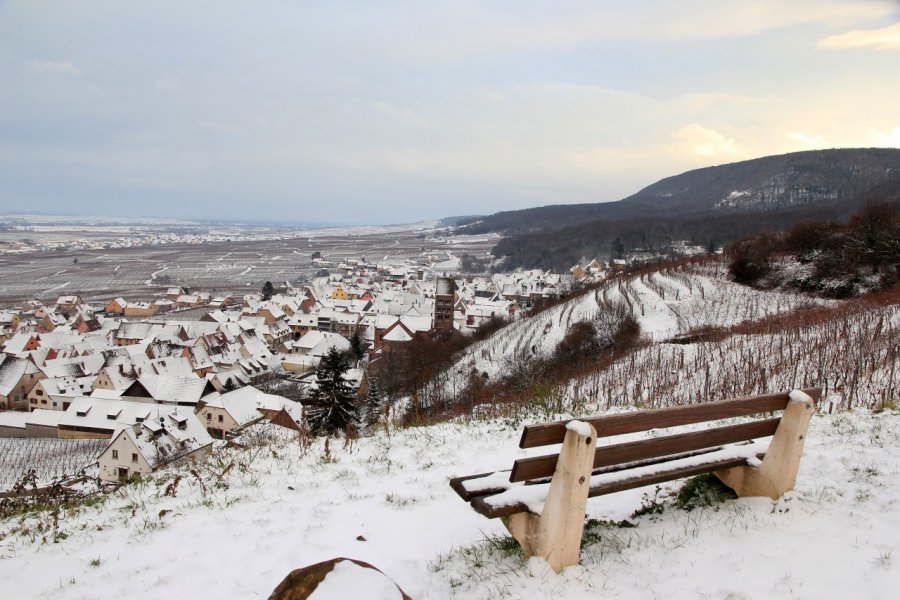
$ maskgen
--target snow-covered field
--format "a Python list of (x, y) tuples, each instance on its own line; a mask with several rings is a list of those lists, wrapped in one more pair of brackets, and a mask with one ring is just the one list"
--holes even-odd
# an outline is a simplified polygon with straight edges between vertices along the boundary
[[(61, 517), (60, 529), (67, 536), (55, 544), (34, 535), (35, 519), (0, 523), (0, 576), (5, 598), (265, 598), (291, 569), (341, 555), (374, 563), (415, 598), (894, 598), (900, 591), (900, 414), (860, 412), (814, 416), (795, 491), (780, 500), (744, 499), (687, 512), (669, 506), (661, 514), (634, 518), (635, 528), (597, 527), (583, 550), (581, 563), (556, 576), (538, 558), (527, 561), (509, 548), (502, 525), (477, 515), (448, 488), (448, 478), (507, 466), (523, 452), (517, 449), (520, 422), (481, 421), (384, 432), (356, 441), (351, 450), (332, 440), (327, 454), (320, 438), (307, 449), (287, 438), (257, 449), (220, 449), (206, 464), (162, 472), (149, 481), (123, 487), (104, 503)], [(590, 518), (626, 520), (655, 490), (643, 488), (588, 501)]]

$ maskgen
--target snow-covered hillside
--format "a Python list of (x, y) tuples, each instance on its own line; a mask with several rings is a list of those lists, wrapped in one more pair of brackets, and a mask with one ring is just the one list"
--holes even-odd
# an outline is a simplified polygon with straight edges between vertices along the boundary
[[(780, 500), (745, 499), (687, 512), (669, 506), (659, 515), (630, 518), (656, 492), (652, 489), (634, 490), (588, 501), (591, 519), (633, 520), (636, 529), (593, 525), (579, 564), (556, 576), (539, 559), (525, 560), (508, 544), (502, 524), (482, 518), (456, 496), (447, 484), (449, 477), (503, 467), (524, 452), (518, 450), (519, 423), (490, 421), (381, 432), (356, 442), (351, 451), (332, 441), (329, 459), (319, 439), (307, 449), (287, 439), (254, 449), (219, 449), (205, 466), (165, 471), (149, 481), (123, 487), (103, 504), (60, 516), (60, 543), (43, 542), (34, 518), (0, 523), (0, 577), (6, 597), (21, 599), (155, 598), (265, 598), (291, 569), (340, 555), (373, 562), (416, 599), (461, 598), (735, 598), (895, 598), (900, 592), (900, 503), (900, 413), (818, 415), (813, 419), (796, 489)], [(661, 498), (679, 484), (663, 486)]]
[(452, 396), (464, 389), (472, 372), (486, 373), (491, 380), (503, 375), (507, 364), (523, 353), (537, 356), (551, 354), (573, 324), (583, 321), (593, 321), (621, 306), (625, 306), (640, 324), (642, 338), (649, 342), (658, 342), (705, 328), (731, 326), (746, 322), (752, 322), (805, 307), (832, 306), (833, 302), (793, 293), (756, 290), (727, 280), (725, 263), (719, 261), (706, 261), (635, 275), (618, 277), (607, 280), (601, 287), (532, 317), (517, 320), (486, 339), (470, 346), (435, 384), (441, 393)]

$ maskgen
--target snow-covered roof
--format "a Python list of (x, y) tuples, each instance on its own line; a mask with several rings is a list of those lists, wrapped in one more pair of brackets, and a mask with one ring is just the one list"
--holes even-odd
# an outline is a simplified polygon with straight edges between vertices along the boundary
[(22, 358), (16, 358), (3, 355), (0, 355), (0, 395), (8, 396), (24, 375), (40, 373), (40, 370), (29, 360)]
[(48, 395), (69, 396), (82, 396), (90, 393), (91, 385), (96, 377), (87, 375), (86, 377), (68, 377), (46, 378), (38, 382)]
[(388, 333), (384, 335), (383, 339), (384, 341), (399, 342), (407, 342), (412, 340), (412, 336), (402, 327), (398, 326), (392, 329)]
[(212, 444), (213, 440), (205, 427), (192, 412), (181, 409), (169, 409), (169, 411), (156, 410), (148, 419), (139, 424), (123, 429), (111, 439), (110, 446), (120, 435), (125, 435), (132, 441), (149, 465), (153, 468), (171, 462)]
[(289, 401), (280, 396), (265, 393), (252, 386), (246, 386), (236, 390), (213, 396), (205, 403), (206, 407), (223, 409), (241, 426), (257, 420), (263, 416), (259, 409), (280, 411)]
[(63, 412), (58, 410), (37, 409), (27, 414), (29, 415), (26, 424), (47, 427), (57, 427), (64, 414)]
[(294, 347), (296, 352), (313, 356), (324, 356), (333, 346), (340, 352), (347, 351), (350, 347), (349, 340), (338, 334), (330, 332), (310, 331), (305, 334), (298, 340), (294, 342)]
[(33, 340), (35, 340), (39, 337), (33, 333), (27, 333), (17, 332), (3, 344), (3, 351), (8, 354), (13, 355), (22, 355), (26, 352), (25, 347)]
[(0, 427), (20, 429), (25, 429), (27, 420), (30, 413), (18, 411), (4, 411), (0, 413)]
[[(146, 420), (161, 410), (159, 406), (142, 402), (107, 399), (96, 397), (80, 397), (74, 399), (59, 421), (59, 427), (87, 427), (98, 430), (106, 430), (111, 432), (123, 426), (130, 426), (137, 422)], [(164, 410), (173, 410), (167, 406)]]
[(195, 404), (203, 397), (208, 381), (195, 375), (182, 376), (178, 375), (165, 375), (147, 374), (139, 377), (137, 382), (146, 389), (157, 402), (185, 404)]

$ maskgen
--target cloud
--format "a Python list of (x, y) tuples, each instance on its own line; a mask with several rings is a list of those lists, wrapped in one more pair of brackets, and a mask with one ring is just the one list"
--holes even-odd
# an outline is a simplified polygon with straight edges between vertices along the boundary
[(880, 50), (900, 49), (900, 22), (880, 29), (868, 30), (856, 30), (818, 40), (817, 47), (827, 49), (872, 48)]
[(814, 149), (825, 148), (829, 146), (820, 133), (811, 136), (801, 132), (788, 132), (788, 138), (804, 147)]
[(374, 104), (376, 110), (381, 114), (408, 127), (419, 128), (426, 127), (429, 121), (414, 111), (409, 109), (398, 107), (390, 103), (381, 101)]
[(892, 130), (884, 132), (877, 132), (872, 136), (877, 145), (885, 147), (900, 148), (900, 127), (897, 127)]
[(733, 138), (728, 137), (713, 129), (705, 127), (697, 123), (693, 123), (680, 129), (673, 134), (675, 142), (675, 149), (689, 151), (704, 157), (714, 157), (722, 155), (736, 155), (742, 152)]
[(37, 72), (49, 74), (58, 74), (76, 76), (80, 76), (83, 71), (70, 62), (60, 61), (52, 61), (32, 60), (30, 63), (31, 68)]

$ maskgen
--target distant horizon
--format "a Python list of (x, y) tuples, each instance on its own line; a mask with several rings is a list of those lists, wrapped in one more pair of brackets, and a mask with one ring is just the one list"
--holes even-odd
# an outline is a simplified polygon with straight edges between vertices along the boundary
[(94, 218), (103, 219), (114, 219), (124, 221), (134, 220), (139, 223), (143, 220), (148, 222), (155, 221), (202, 225), (220, 224), (225, 225), (239, 225), (274, 226), (281, 225), (302, 228), (326, 228), (351, 226), (347, 224), (333, 223), (293, 222), (287, 221), (279, 223), (271, 221), (258, 221), (243, 219), (228, 219), (224, 218), (211, 220), (181, 217), (166, 217), (157, 215), (137, 214), (115, 214), (93, 213), (27, 211), (0, 211), (0, 218), (47, 217), (90, 219)]
[[(237, 217), (212, 219), (180, 216), (168, 216), (136, 213), (126, 214), (93, 213), (87, 212), (83, 213), (59, 211), (12, 211), (0, 208), (0, 218), (28, 216), (87, 218), (105, 218), (126, 220), (131, 219), (162, 220), (180, 221), (201, 225), (238, 225), (275, 227), (280, 226), (310, 229), (322, 229), (346, 227), (389, 226), (415, 225), (419, 223), (462, 218), (476, 218), (489, 216), (498, 212), (514, 211), (553, 205), (526, 206), (479, 214), (450, 214), (412, 221), (402, 222), (326, 222), (302, 221), (286, 219), (278, 221), (270, 220), (257, 220)], [(565, 203), (571, 205), (619, 202), (640, 191), (662, 180), (694, 171), (767, 158), (773, 156), (811, 152), (845, 150), (884, 150), (900, 152), (900, 148), (871, 146), (855, 148), (830, 148), (790, 152), (749, 158), (744, 160), (701, 166), (685, 171), (669, 174), (636, 189), (621, 198), (597, 202), (579, 202)]]
[(876, 100), (899, 97), (900, 7), (894, 0), (761, 0), (750, 3), (723, 3), (710, 0), (645, 4), (469, 1), (416, 4), (385, 0), (359, 4), (261, 2), (223, 6), (211, 0), (141, 4), (96, 0), (49, 5), (39, 0), (10, 0), (0, 3), (0, 75), (6, 92), (0, 100), (0, 209), (210, 220), (361, 225), (415, 222), (560, 204), (587, 204), (619, 200), (658, 180), (693, 169), (803, 150), (900, 146), (900, 103)]

